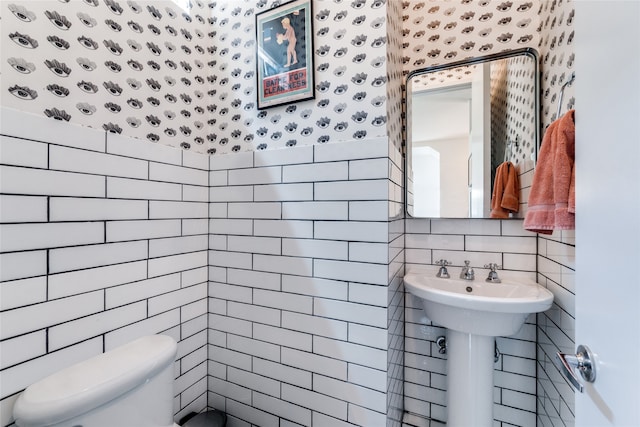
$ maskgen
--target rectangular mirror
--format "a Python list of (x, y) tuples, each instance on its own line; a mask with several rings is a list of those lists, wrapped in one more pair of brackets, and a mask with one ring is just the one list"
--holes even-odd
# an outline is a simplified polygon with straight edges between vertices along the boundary
[[(526, 48), (414, 71), (408, 75), (406, 86), (406, 208), (409, 216), (435, 218), (523, 218), (527, 199), (529, 183), (532, 177), (539, 145), (539, 82), (537, 53), (534, 49)], [(506, 170), (516, 179), (515, 201), (513, 191), (509, 194), (513, 206), (506, 209), (499, 209)], [(498, 208), (492, 211), (492, 192), (496, 183)]]

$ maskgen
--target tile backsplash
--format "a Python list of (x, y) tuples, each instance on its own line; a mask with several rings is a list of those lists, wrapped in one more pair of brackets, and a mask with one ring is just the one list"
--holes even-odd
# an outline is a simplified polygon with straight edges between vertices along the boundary
[[(435, 275), (438, 267), (433, 265), (436, 260), (445, 259), (453, 263), (449, 268), (452, 275), (457, 273), (464, 264), (464, 260), (469, 260), (474, 268), (477, 277), (486, 277), (488, 269), (482, 267), (489, 263), (497, 263), (508, 274), (525, 279), (535, 279), (536, 261), (536, 235), (522, 230), (522, 220), (434, 219), (407, 219), (405, 235), (406, 269), (410, 271), (415, 269)], [(438, 337), (447, 335), (444, 328), (433, 324), (426, 318), (420, 302), (406, 293), (405, 352), (405, 410), (414, 417), (428, 418), (446, 423), (446, 354), (439, 354), (436, 342)], [(531, 315), (520, 331), (514, 336), (497, 338), (497, 346), (501, 356), (495, 365), (494, 378), (494, 421), (501, 425), (536, 426), (536, 326), (535, 315)]]

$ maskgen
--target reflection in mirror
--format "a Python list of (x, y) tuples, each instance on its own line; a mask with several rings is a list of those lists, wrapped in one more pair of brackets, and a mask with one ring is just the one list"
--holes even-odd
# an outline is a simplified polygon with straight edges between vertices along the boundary
[(406, 122), (407, 143), (406, 156), (406, 212), (412, 217), (447, 218), (523, 218), (531, 179), (539, 144), (538, 91), (538, 62), (535, 50), (527, 48), (415, 71), (407, 77)]

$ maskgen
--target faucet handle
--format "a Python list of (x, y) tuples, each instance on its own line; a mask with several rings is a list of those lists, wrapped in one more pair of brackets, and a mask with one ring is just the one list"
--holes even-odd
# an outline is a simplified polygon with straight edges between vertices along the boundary
[(497, 269), (502, 267), (497, 264), (498, 263), (490, 263), (485, 265), (485, 268), (489, 268), (490, 270), (488, 276), (485, 281), (487, 282), (494, 283), (501, 283), (501, 281), (496, 270)]
[(447, 265), (451, 265), (452, 263), (444, 259), (439, 260), (435, 262), (436, 265), (440, 265), (440, 269), (436, 275), (436, 277), (441, 278), (449, 278), (450, 276), (446, 267)]
[(488, 268), (492, 271), (490, 272), (496, 272), (496, 269), (500, 269), (502, 267), (496, 263), (489, 263), (484, 266), (486, 268)]

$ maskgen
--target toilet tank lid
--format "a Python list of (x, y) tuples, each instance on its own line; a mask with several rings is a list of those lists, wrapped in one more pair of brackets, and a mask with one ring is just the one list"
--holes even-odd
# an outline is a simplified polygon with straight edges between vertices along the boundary
[(14, 406), (14, 417), (18, 425), (23, 426), (38, 425), (44, 423), (49, 424), (62, 421), (89, 411), (125, 393), (153, 377), (174, 361), (177, 351), (177, 344), (172, 337), (161, 335), (143, 337), (124, 345), (59, 371), (31, 385), (20, 394)]

